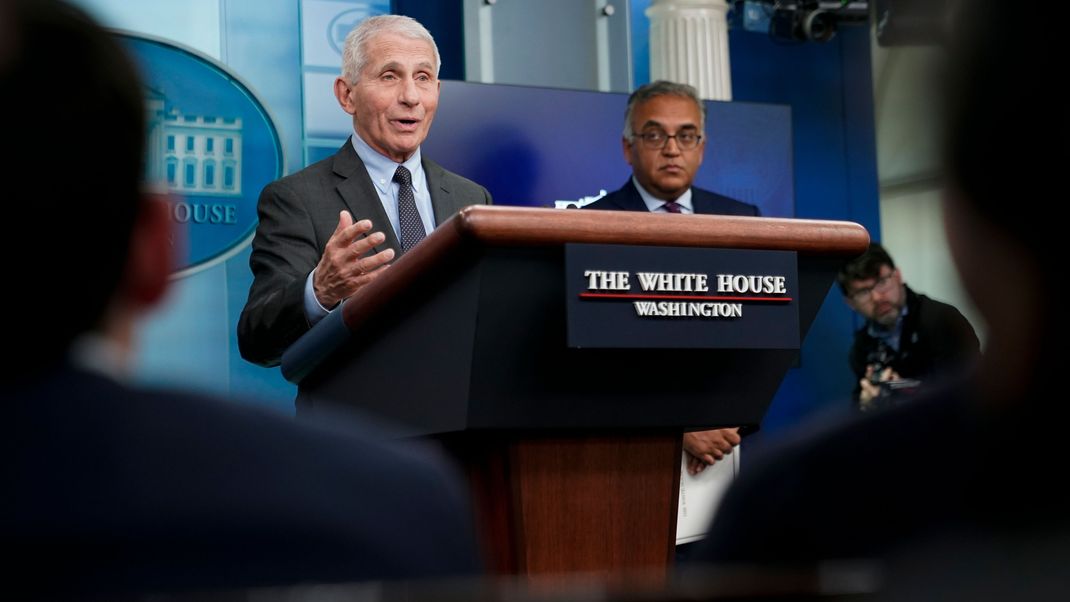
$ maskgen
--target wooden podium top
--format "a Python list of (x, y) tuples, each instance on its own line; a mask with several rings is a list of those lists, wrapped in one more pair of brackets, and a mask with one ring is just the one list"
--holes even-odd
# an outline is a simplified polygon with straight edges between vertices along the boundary
[(786, 250), (792, 250), (807, 254), (841, 255), (847, 257), (862, 254), (869, 242), (869, 235), (860, 224), (840, 221), (705, 215), (687, 215), (616, 211), (600, 211), (492, 206), (471, 206), (461, 211), (437, 230), (451, 231), (455, 237), (472, 239), (486, 245), (544, 246), (568, 243), (583, 243)]
[(571, 243), (752, 249), (797, 251), (800, 255), (849, 258), (861, 254), (869, 244), (869, 234), (861, 225), (851, 222), (821, 220), (703, 215), (686, 215), (634, 212), (492, 206), (469, 206), (439, 226), (414, 248), (394, 262), (388, 272), (362, 288), (342, 306), (343, 319), (348, 329), (355, 329), (426, 274), (474, 247), (527, 247), (554, 246)]

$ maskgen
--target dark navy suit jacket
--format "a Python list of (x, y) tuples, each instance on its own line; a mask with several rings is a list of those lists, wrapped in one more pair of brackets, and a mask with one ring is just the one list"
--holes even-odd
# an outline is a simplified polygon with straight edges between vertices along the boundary
[[(751, 216), (760, 216), (759, 208), (754, 205), (735, 200), (725, 196), (692, 186), (692, 205), (696, 214)], [(605, 210), (638, 211), (648, 211), (648, 207), (643, 201), (631, 178), (618, 190), (584, 207), (588, 209)]]
[[(719, 506), (707, 539), (692, 559), (707, 562), (772, 565), (807, 564), (843, 559), (933, 561), (933, 565), (909, 568), (934, 575), (967, 571), (974, 583), (1015, 556), (1017, 542), (1030, 541), (1048, 566), (1035, 565), (1034, 579), (1055, 568), (1066, 585), (1065, 560), (1070, 552), (1070, 498), (1062, 478), (1069, 457), (1064, 434), (1068, 411), (1061, 402), (1026, 391), (1014, 396), (983, 402), (981, 393), (972, 385), (955, 381), (945, 390), (928, 393), (886, 410), (864, 414), (842, 411), (839, 417), (816, 420), (752, 457)], [(947, 552), (1003, 549), (987, 567)], [(885, 574), (885, 586), (895, 583), (892, 575)], [(985, 595), (979, 599), (1007, 599)]]
[(138, 390), (68, 365), (53, 370), (47, 377), (3, 391), (3, 478), (5, 493), (0, 503), (0, 538), (15, 560), (5, 563), (5, 586), (44, 597), (288, 584), (300, 581), (329, 582), (452, 576), (476, 573), (479, 566), (467, 500), (453, 473), (430, 450), (379, 441), (347, 416), (323, 425), (237, 404), (175, 392)]

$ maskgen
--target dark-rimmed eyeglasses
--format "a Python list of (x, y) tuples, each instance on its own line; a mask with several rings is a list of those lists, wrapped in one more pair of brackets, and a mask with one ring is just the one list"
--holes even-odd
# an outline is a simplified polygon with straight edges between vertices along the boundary
[(633, 141), (637, 139), (642, 141), (643, 146), (650, 150), (659, 150), (663, 148), (667, 145), (669, 139), (675, 139), (677, 145), (680, 150), (693, 150), (699, 145), (703, 137), (698, 131), (688, 130), (681, 131), (675, 134), (671, 135), (662, 130), (648, 130), (638, 134), (633, 134), (631, 138)]
[(873, 285), (868, 287), (857, 289), (847, 296), (857, 303), (864, 302), (870, 300), (874, 291), (877, 291), (883, 294), (887, 294), (893, 290), (895, 284), (892, 279), (896, 272), (892, 271), (886, 275), (877, 279)]

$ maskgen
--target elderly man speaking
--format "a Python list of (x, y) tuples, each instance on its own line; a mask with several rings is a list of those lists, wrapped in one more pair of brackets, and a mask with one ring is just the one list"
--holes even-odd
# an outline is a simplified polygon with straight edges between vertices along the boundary
[(464, 206), (492, 202), (487, 189), (450, 172), (420, 154), (420, 145), (427, 136), (437, 108), (440, 90), (438, 49), (430, 33), (418, 22), (405, 16), (387, 15), (367, 19), (346, 36), (341, 76), (334, 81), (334, 92), (342, 109), (353, 116), (353, 135), (334, 155), (266, 186), (258, 202), (259, 222), (249, 263), (255, 277), (237, 329), (242, 357), (264, 366), (276, 365), (287, 347), (346, 298), (377, 277), (394, 258), (418, 243), (426, 234)]

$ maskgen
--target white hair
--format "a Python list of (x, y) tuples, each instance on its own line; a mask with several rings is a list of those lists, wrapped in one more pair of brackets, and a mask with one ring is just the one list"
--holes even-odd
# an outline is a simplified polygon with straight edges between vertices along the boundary
[(343, 79), (351, 84), (357, 83), (362, 72), (368, 61), (367, 48), (372, 39), (381, 34), (395, 34), (407, 38), (426, 41), (430, 44), (434, 52), (435, 62), (435, 74), (437, 78), (441, 64), (441, 58), (435, 41), (426, 28), (413, 18), (401, 15), (381, 15), (366, 19), (346, 36), (343, 53), (342, 74)]

